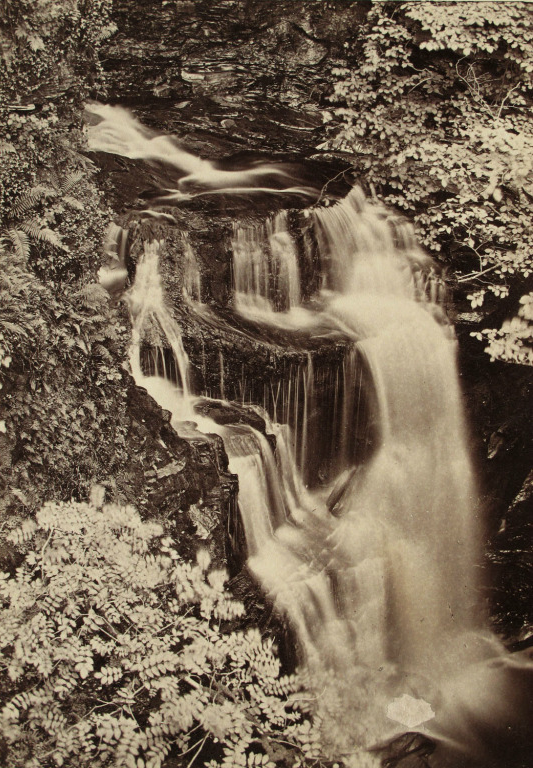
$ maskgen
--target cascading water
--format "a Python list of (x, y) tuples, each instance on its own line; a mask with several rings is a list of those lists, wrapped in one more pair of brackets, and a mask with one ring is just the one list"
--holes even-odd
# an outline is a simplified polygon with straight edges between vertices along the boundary
[[(320, 260), (320, 288), (311, 305), (302, 300), (298, 251), (284, 213), (253, 227), (235, 224), (232, 240), (236, 309), (264, 325), (319, 334), (334, 330), (349, 341), (342, 365), (330, 370), (316, 364), (312, 354), (276, 382), (265, 382), (260, 412), (276, 442), (275, 455), (265, 436), (246, 425), (221, 426), (195, 412), (195, 399), (190, 393), (188, 360), (177, 324), (167, 307), (158, 268), (160, 243), (146, 244), (129, 297), (134, 331), (131, 361), (134, 376), (174, 415), (176, 428), (187, 434), (192, 419), (202, 431), (219, 433), (224, 439), (232, 471), (239, 475), (239, 506), (246, 535), (250, 568), (295, 629), (301, 657), (316, 695), (315, 708), (334, 750), (341, 754), (430, 720), (438, 707), (441, 686), (445, 701), (458, 701), (446, 686), (450, 676), (497, 651), (489, 635), (483, 636), (476, 567), (479, 557), (475, 486), (469, 459), (456, 366), (454, 337), (437, 303), (442, 297), (442, 286), (428, 259), (417, 246), (410, 227), (394, 220), (355, 189), (341, 203), (308, 211)], [(125, 138), (116, 136), (116, 114), (98, 111), (104, 122), (93, 136), (93, 147), (122, 154), (163, 159), (158, 153), (165, 142), (127, 121)], [(199, 302), (202, 296), (193, 248), (185, 241), (184, 291), (188, 302)], [(171, 376), (164, 352), (157, 353), (148, 372), (142, 370), (140, 349), (144, 338), (153, 348), (170, 348), (176, 372)], [(390, 705), (405, 696), (417, 705), (406, 720), (394, 715)], [(178, 154), (167, 161), (193, 174), (201, 168), (172, 144)], [(229, 364), (220, 352), (221, 392)], [(462, 730), (447, 713), (455, 737)], [(445, 719), (433, 732), (447, 735)], [(494, 673), (490, 685), (504, 685)]]
[(377, 520), (380, 530), (378, 556), (388, 553), (387, 574), (390, 595), (387, 610), (390, 626), (387, 631), (389, 656), (406, 668), (433, 670), (446, 664), (450, 643), (454, 646), (452, 664), (457, 664), (455, 637), (471, 626), (476, 595), (475, 565), (478, 561), (478, 535), (475, 522), (475, 492), (468, 453), (455, 360), (455, 346), (442, 326), (437, 324), (418, 294), (412, 264), (420, 271), (420, 261), (426, 258), (411, 246), (405, 251), (394, 248), (392, 228), (358, 197), (351, 194), (339, 206), (314, 212), (331, 281), (345, 286), (342, 294), (330, 300), (329, 309), (359, 340), (356, 347), (366, 361), (376, 395), (380, 446), (362, 473), (345, 492), (345, 514), (331, 538), (333, 560), (353, 564), (355, 544), (364, 537), (367, 524), (373, 529)]
[[(191, 394), (189, 380), (189, 360), (184, 348), (179, 327), (166, 305), (159, 267), (161, 242), (153, 241), (145, 244), (143, 253), (137, 266), (135, 282), (128, 294), (128, 298), (133, 327), (130, 365), (137, 384), (146, 388), (161, 405), (172, 413), (180, 431), (188, 435), (191, 428), (180, 423), (193, 420), (203, 431), (218, 434), (223, 437), (230, 462), (230, 470), (239, 476), (240, 492), (239, 502), (246, 534), (249, 553), (254, 554), (263, 550), (277, 528), (288, 520), (297, 518), (305, 492), (298, 475), (284, 427), (269, 423), (272, 431), (279, 436), (279, 451), (276, 459), (265, 436), (249, 426), (221, 426), (211, 419), (194, 412), (197, 397)], [(140, 360), (143, 340), (147, 340), (154, 351), (152, 363)], [(164, 348), (170, 348), (178, 380), (172, 374), (164, 353)]]
[(259, 316), (277, 310), (288, 310), (300, 304), (300, 279), (297, 258), (296, 247), (288, 227), (288, 216), (286, 211), (280, 211), (263, 225), (245, 226), (235, 223), (232, 241), (235, 294), (235, 301), (238, 311)]
[(86, 106), (87, 113), (94, 118), (101, 120), (88, 128), (88, 145), (91, 150), (108, 153), (130, 158), (162, 163), (171, 167), (176, 175), (176, 187), (162, 189), (158, 198), (159, 202), (173, 204), (199, 196), (224, 193), (247, 194), (292, 195), (315, 198), (318, 192), (316, 188), (298, 184), (287, 186), (293, 179), (290, 167), (282, 163), (250, 163), (249, 167), (239, 170), (219, 168), (211, 161), (205, 160), (183, 149), (173, 137), (159, 134), (143, 125), (126, 109), (116, 106), (91, 103)]
[[(365, 689), (371, 688), (374, 705), (365, 707), (363, 739), (384, 734), (385, 697), (405, 690), (431, 696), (431, 686), (483, 655), (477, 633), (482, 624), (477, 602), (478, 535), (475, 512), (476, 496), (468, 454), (455, 359), (455, 345), (449, 329), (435, 321), (421, 271), (428, 260), (404, 234), (401, 240), (382, 212), (367, 204), (356, 190), (338, 205), (313, 211), (322, 265), (326, 310), (355, 341), (345, 363), (345, 396), (341, 409), (344, 426), (337, 453), (349, 464), (348, 442), (355, 429), (356, 356), (363, 360), (374, 391), (378, 444), (371, 458), (343, 480), (335, 496), (339, 520), (321, 511), (305, 518), (298, 528), (280, 527), (264, 552), (257, 552), (250, 565), (271, 595), (294, 622), (312, 675), (329, 690), (321, 709), (329, 724), (340, 724), (335, 737), (347, 747), (353, 734), (353, 717)], [(391, 666), (402, 675), (402, 689), (389, 686), (390, 678), (380, 672)], [(305, 431), (300, 441), (304, 457), (309, 450)], [(308, 421), (308, 404), (304, 405), (303, 416)]]
[(135, 282), (129, 293), (129, 304), (132, 321), (132, 343), (130, 355), (130, 363), (133, 375), (137, 383), (151, 391), (149, 378), (142, 369), (141, 360), (141, 346), (144, 339), (148, 338), (155, 352), (153, 360), (153, 368), (150, 372), (155, 379), (170, 379), (164, 352), (165, 345), (169, 346), (175, 366), (179, 395), (176, 401), (181, 405), (175, 417), (186, 418), (191, 417), (190, 402), (189, 363), (179, 328), (167, 307), (159, 270), (160, 242), (155, 240), (144, 245), (144, 251), (137, 266)]

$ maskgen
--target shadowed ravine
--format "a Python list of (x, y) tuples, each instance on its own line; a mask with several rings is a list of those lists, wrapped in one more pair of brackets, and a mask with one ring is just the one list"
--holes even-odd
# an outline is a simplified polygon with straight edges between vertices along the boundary
[[(428, 734), (438, 745), (430, 765), (496, 765), (491, 722), (522, 739), (526, 712), (513, 676), (529, 674), (517, 660), (507, 657), (486, 627), (479, 580), (480, 524), (476, 485), (471, 466), (456, 361), (456, 339), (440, 304), (442, 285), (429, 258), (418, 248), (409, 225), (391, 217), (356, 189), (330, 207), (315, 204), (306, 210), (319, 256), (320, 281), (312, 301), (304, 301), (296, 248), (283, 210), (257, 226), (235, 221), (230, 244), (233, 254), (234, 308), (242, 318), (288, 334), (305, 331), (311, 337), (337, 333), (347, 344), (342, 369), (324, 385), (311, 353), (260, 400), (249, 395), (276, 441), (275, 453), (269, 440), (249, 425), (220, 425), (194, 411), (202, 392), (191, 392), (188, 356), (160, 276), (161, 241), (147, 242), (128, 295), (133, 327), (131, 367), (137, 382), (173, 414), (176, 430), (185, 436), (197, 429), (222, 435), (232, 471), (239, 476), (239, 508), (246, 536), (249, 568), (296, 632), (299, 656), (316, 696), (316, 710), (334, 754), (343, 755), (361, 746), (370, 748), (410, 729)], [(94, 150), (165, 163), (176, 169), (176, 188), (166, 189), (151, 204), (178, 205), (194, 196), (220, 194), (273, 194), (316, 204), (320, 191), (303, 184), (294, 168), (274, 161), (235, 171), (220, 169), (182, 149), (169, 137), (150, 134), (125, 111), (98, 106), (90, 110), (103, 119), (88, 136)], [(192, 311), (202, 315), (200, 280), (189, 243), (185, 291)], [(169, 376), (162, 348), (148, 373), (140, 349), (148, 336), (152, 346), (171, 347), (176, 375)], [(151, 207), (154, 216), (172, 216)]]

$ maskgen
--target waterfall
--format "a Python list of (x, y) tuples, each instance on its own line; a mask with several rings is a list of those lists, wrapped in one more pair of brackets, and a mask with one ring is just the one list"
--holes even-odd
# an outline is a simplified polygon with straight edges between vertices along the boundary
[[(363, 741), (388, 731), (384, 704), (393, 691), (435, 697), (433, 688), (461, 668), (482, 658), (487, 649), (479, 639), (482, 622), (476, 573), (479, 556), (475, 485), (469, 458), (456, 363), (456, 345), (449, 327), (441, 322), (424, 270), (430, 271), (427, 257), (418, 249), (407, 225), (400, 231), (381, 209), (366, 202), (356, 189), (339, 205), (312, 211), (323, 274), (323, 298), (326, 312), (355, 340), (342, 365), (342, 399), (336, 386), (334, 406), (342, 425), (336, 444), (337, 473), (356, 461), (350, 444), (360, 427), (361, 397), (367, 389), (366, 408), (372, 408), (377, 442), (372, 454), (352, 471), (341, 474), (328, 506), (337, 510), (338, 518), (326, 513), (317, 493), (315, 511), (301, 518), (297, 527), (286, 524), (278, 529), (266, 548), (251, 557), (251, 567), (280, 608), (295, 626), (312, 679), (327, 692), (319, 709), (341, 744), (354, 737), (353, 717), (361, 717), (366, 730)], [(305, 376), (289, 380), (295, 390), (304, 387), (303, 406), (292, 421), (289, 414), (280, 415), (301, 436), (297, 457), (300, 468), (320, 447), (320, 433), (309, 446), (310, 403), (315, 382), (310, 361)], [(361, 713), (361, 697), (370, 690), (372, 703)], [(391, 679), (400, 672), (401, 684), (391, 685)]]
[[(176, 429), (189, 436), (193, 420), (203, 432), (219, 434), (223, 439), (229, 459), (229, 469), (239, 476), (239, 505), (246, 535), (248, 551), (252, 556), (264, 550), (278, 528), (288, 522), (302, 519), (302, 509), (312, 506), (297, 469), (287, 427), (272, 423), (264, 411), (259, 412), (264, 417), (271, 433), (277, 436), (276, 457), (266, 437), (251, 426), (243, 425), (221, 426), (210, 418), (196, 413), (194, 409), (197, 399), (191, 392), (189, 380), (189, 360), (184, 348), (179, 326), (167, 307), (159, 266), (163, 241), (144, 242), (144, 249), (137, 266), (135, 281), (129, 292), (128, 299), (132, 321), (132, 343), (130, 353), (130, 365), (137, 384), (144, 387), (162, 406), (173, 414)], [(149, 343), (153, 351), (152, 365), (142, 362), (140, 350), (144, 339)], [(222, 391), (224, 388), (224, 358), (220, 351), (219, 356)], [(168, 364), (164, 349), (169, 349), (173, 365)], [(173, 368), (178, 373), (177, 382), (171, 374)]]
[[(146, 244), (129, 297), (133, 326), (131, 365), (135, 376), (172, 413), (177, 430), (187, 434), (193, 420), (201, 430), (223, 436), (231, 471), (239, 476), (239, 507), (247, 542), (250, 569), (295, 630), (300, 656), (316, 695), (316, 710), (334, 750), (343, 752), (406, 729), (390, 715), (390, 702), (405, 694), (427, 705), (417, 726), (430, 719), (438, 703), (439, 689), (454, 672), (487, 655), (476, 567), (479, 560), (477, 494), (471, 466), (459, 388), (454, 335), (436, 302), (442, 297), (441, 285), (429, 258), (418, 248), (409, 225), (394, 219), (355, 189), (340, 204), (310, 210), (322, 277), (313, 306), (302, 306), (297, 250), (284, 212), (258, 226), (235, 224), (232, 240), (236, 308), (268, 325), (294, 326), (279, 318), (297, 310), (309, 329), (334, 328), (349, 341), (339, 365), (326, 365), (308, 353), (275, 381), (264, 381), (262, 400), (255, 402), (277, 444), (274, 453), (267, 437), (246, 424), (222, 426), (194, 411), (196, 398), (190, 391), (187, 357), (176, 320), (167, 307), (159, 269), (160, 242)], [(144, 339), (156, 347), (170, 349), (177, 373), (172, 384), (164, 353), (146, 375), (139, 354)], [(220, 390), (224, 392), (230, 363), (220, 351)], [(247, 384), (243, 371), (241, 385), (243, 403)], [(195, 289), (184, 286), (191, 300)]]
[[(319, 191), (314, 187), (301, 185), (288, 164), (272, 162), (251, 162), (248, 167), (237, 170), (220, 168), (217, 164), (201, 158), (182, 148), (175, 137), (159, 133), (141, 124), (126, 108), (95, 103), (86, 104), (86, 111), (93, 124), (88, 127), (88, 146), (93, 151), (113, 154), (132, 159), (164, 164), (171, 167), (176, 175), (177, 185), (171, 188), (161, 188), (157, 197), (160, 202), (170, 204), (178, 203), (202, 195), (210, 195), (224, 193), (254, 195), (254, 194), (289, 195), (315, 198)], [(298, 182), (290, 186), (286, 186), (292, 181)]]
[(264, 224), (244, 226), (235, 222), (232, 241), (235, 303), (239, 312), (252, 317), (279, 311), (287, 311), (300, 304), (300, 280), (296, 246), (289, 229), (287, 211), (280, 211)]
[(165, 380), (172, 378), (166, 365), (165, 346), (170, 349), (177, 377), (176, 385), (179, 391), (180, 414), (181, 418), (187, 418), (191, 413), (190, 385), (189, 380), (189, 360), (183, 345), (180, 329), (167, 307), (159, 267), (160, 251), (163, 243), (159, 241), (144, 242), (144, 251), (137, 265), (135, 281), (128, 295), (129, 306), (132, 319), (132, 343), (130, 353), (130, 363), (133, 375), (137, 383), (149, 389), (149, 377), (143, 369), (141, 359), (141, 348), (143, 340), (147, 340), (155, 351), (153, 362), (153, 369), (148, 372), (151, 376)]

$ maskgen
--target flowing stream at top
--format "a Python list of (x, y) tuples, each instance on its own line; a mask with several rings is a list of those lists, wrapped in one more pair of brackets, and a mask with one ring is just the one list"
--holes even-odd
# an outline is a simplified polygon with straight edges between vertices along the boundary
[(213, 162), (203, 159), (184, 149), (171, 137), (159, 134), (145, 127), (127, 110), (121, 107), (92, 103), (85, 106), (88, 114), (101, 120), (88, 128), (88, 143), (91, 150), (118, 155), (129, 158), (162, 163), (172, 168), (176, 175), (176, 187), (162, 189), (157, 202), (172, 204), (200, 196), (226, 193), (250, 195), (254, 194), (293, 195), (316, 198), (317, 190), (313, 187), (289, 183), (293, 180), (290, 165), (277, 162), (251, 162), (247, 168), (237, 170), (220, 168)]
[[(417, 246), (410, 227), (394, 220), (355, 189), (339, 204), (309, 209), (320, 263), (320, 287), (312, 304), (304, 303), (297, 250), (285, 212), (253, 227), (235, 224), (231, 240), (236, 309), (243, 315), (285, 329), (332, 327), (352, 341), (342, 367), (331, 380), (332, 401), (323, 420), (313, 424), (321, 391), (311, 356), (278, 387), (270, 417), (259, 409), (276, 441), (275, 453), (266, 437), (248, 425), (220, 426), (195, 412), (196, 398), (190, 392), (188, 361), (178, 326), (166, 303), (158, 265), (161, 243), (146, 244), (129, 297), (134, 330), (131, 363), (135, 378), (174, 414), (176, 428), (183, 434), (194, 420), (200, 429), (223, 436), (232, 471), (239, 475), (239, 508), (245, 528), (250, 568), (295, 629), (300, 652), (317, 695), (316, 707), (333, 746), (342, 752), (431, 720), (438, 703), (438, 687), (458, 670), (490, 654), (478, 602), (479, 538), (475, 488), (467, 445), (456, 362), (456, 342), (438, 304), (441, 288), (428, 259)], [(105, 108), (92, 109), (103, 117), (92, 147), (134, 156), (172, 152), (170, 162), (210, 184), (212, 170), (162, 137), (145, 137), (137, 123), (117, 139)], [(140, 346), (145, 339), (154, 347), (171, 346), (177, 374), (170, 376), (161, 353), (148, 377), (141, 368)], [(188, 251), (185, 290), (190, 299), (200, 300), (201, 288), (193, 255)], [(305, 471), (315, 456), (328, 454), (328, 471), (319, 482), (311, 482)], [(372, 427), (372, 450), (357, 450), (360, 433)], [(395, 715), (391, 704), (406, 696), (403, 716)], [(324, 418), (333, 424), (329, 432), (323, 430)], [(256, 167), (247, 180), (258, 178)]]

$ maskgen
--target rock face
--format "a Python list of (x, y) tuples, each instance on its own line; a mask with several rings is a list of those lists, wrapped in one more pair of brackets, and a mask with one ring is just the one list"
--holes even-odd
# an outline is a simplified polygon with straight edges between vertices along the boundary
[(137, 387), (131, 379), (127, 393), (127, 441), (130, 452), (129, 462), (117, 492), (136, 505), (141, 513), (153, 519), (164, 521), (166, 527), (175, 536), (184, 555), (195, 555), (199, 542), (209, 549), (214, 562), (219, 565), (226, 565), (229, 553), (228, 523), (234, 516), (237, 485), (237, 478), (228, 472), (228, 462), (221, 439), (217, 436), (198, 433), (197, 437), (185, 440), (178, 435), (171, 425), (169, 412), (163, 410), (144, 389)]
[(531, 460), (533, 453), (533, 435), (530, 427), (533, 422), (532, 371), (528, 367), (489, 361), (488, 355), (476, 355), (468, 335), (463, 331), (460, 336), (462, 354), (460, 360), (469, 419), (472, 426), (474, 454), (477, 460), (480, 489), (486, 527), (487, 574), (489, 585), (489, 593), (497, 629), (512, 641), (520, 641), (529, 636), (528, 627), (533, 626), (533, 581), (531, 577), (532, 505), (533, 494)]
[(261, 151), (270, 149), (301, 154), (305, 147), (314, 146), (315, 130), (322, 122), (318, 99), (327, 89), (327, 63), (332, 63), (367, 11), (367, 3), (349, 3), (342, 0), (221, 0), (153, 3), (146, 0), (118, 0), (114, 4), (114, 18), (119, 30), (107, 47), (104, 63), (112, 92), (120, 101), (146, 107), (150, 103), (147, 116), (155, 125), (161, 119), (193, 148), (200, 149), (204, 142), (217, 145), (222, 155), (253, 145)]

